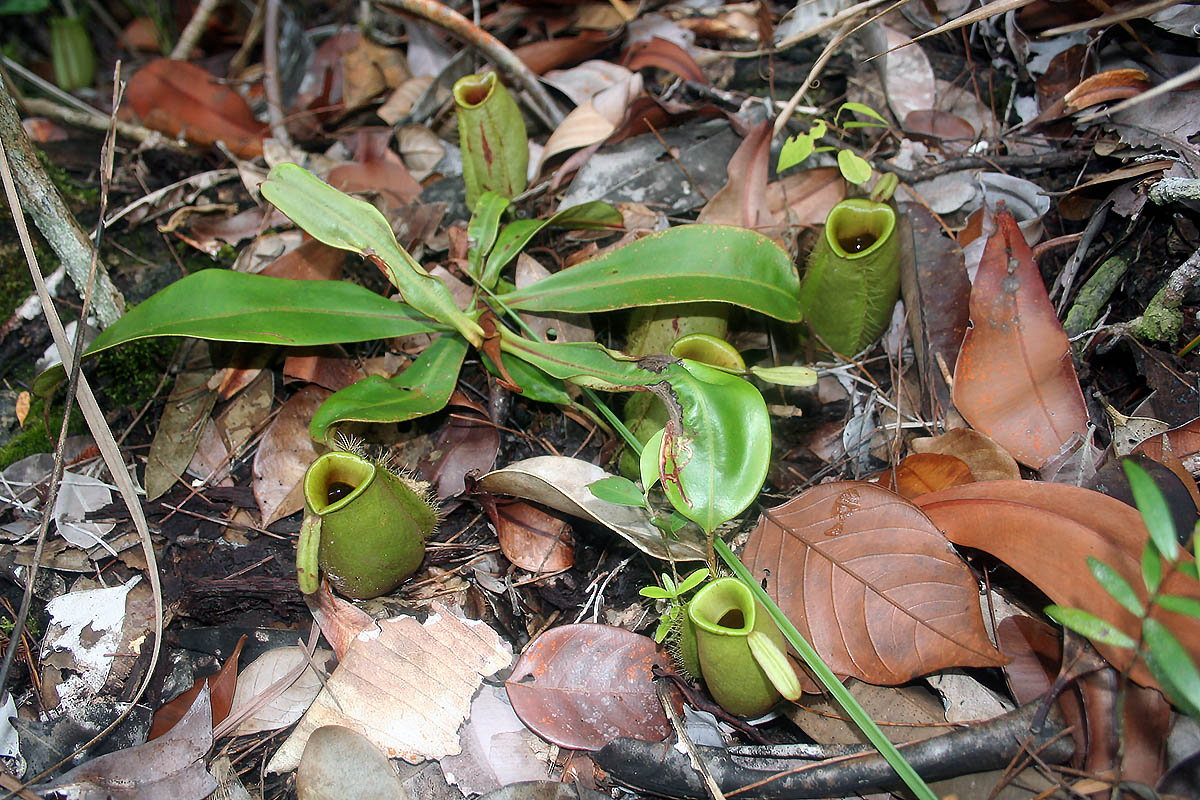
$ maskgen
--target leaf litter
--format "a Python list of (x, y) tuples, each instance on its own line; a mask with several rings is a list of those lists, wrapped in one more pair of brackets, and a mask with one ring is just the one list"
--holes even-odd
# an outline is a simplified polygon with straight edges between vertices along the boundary
[[(1113, 455), (1142, 454), (1180, 521), (1197, 515), (1195, 314), (1160, 330), (1152, 327), (1195, 302), (1180, 290), (1196, 234), (1195, 198), (1180, 189), (1195, 172), (1196, 90), (1168, 83), (1195, 70), (1189, 22), (1160, 14), (1150, 22), (1092, 20), (1127, 49), (1100, 40), (1086, 62), (1070, 19), (1043, 19), (1035, 6), (1013, 1), (967, 11), (960, 3), (925, 3), (869, 22), (837, 48), (799, 104), (793, 131), (821, 117), (835, 125), (805, 166), (776, 176), (762, 74), (792, 91), (800, 79), (786, 59), (748, 61), (747, 52), (777, 42), (799, 49), (870, 13), (869, 4), (757, 4), (639, 14), (623, 4), (563, 5), (537, 18), (524, 5), (490, 6), (483, 20), (570, 102), (561, 123), (526, 116), (536, 149), (519, 218), (540, 217), (588, 198), (641, 204), (656, 227), (691, 219), (750, 227), (781, 239), (799, 264), (832, 205), (853, 194), (835, 163), (860, 158), (900, 176), (905, 186), (904, 334), (889, 335), (889, 362), (869, 350), (851, 365), (748, 313), (734, 320), (733, 339), (754, 366), (815, 365), (851, 390), (835, 400), (803, 389), (772, 389), (772, 461), (761, 505), (721, 532), (748, 534), (745, 561), (839, 676), (853, 676), (872, 717), (940, 730), (949, 717), (923, 688), (893, 686), (926, 675), (969, 725), (1011, 702), (974, 679), (1003, 664), (1017, 704), (1042, 699), (1071, 651), (1092, 671), (1065, 666), (1059, 702), (1089, 727), (1071, 763), (1086, 774), (1056, 777), (1080, 792), (1105, 790), (1112, 775), (1153, 785), (1171, 766), (1161, 751), (1173, 713), (1152, 673), (1125, 648), (1046, 625), (1040, 597), (1093, 611), (1126, 636), (1141, 636), (1138, 617), (1099, 589), (1086, 557), (1101, 558), (1146, 602), (1147, 533)], [(109, 421), (132, 425), (128, 459), (141, 464), (171, 593), (185, 628), (204, 621), (220, 632), (220, 677), (191, 671), (206, 656), (174, 649), (185, 682), (164, 678), (152, 704), (184, 719), (158, 740), (98, 756), (56, 779), (64, 794), (202, 797), (214, 786), (205, 765), (222, 709), (257, 706), (223, 742), (283, 772), (298, 765), (301, 797), (333, 766), (331, 785), (366, 791), (366, 762), (395, 795), (388, 755), (433, 760), (466, 793), (548, 776), (558, 747), (598, 749), (620, 733), (654, 741), (670, 735), (647, 664), (671, 670), (670, 656), (648, 638), (663, 608), (636, 594), (677, 567), (707, 555), (703, 534), (691, 525), (666, 533), (668, 506), (652, 490), (646, 507), (601, 501), (588, 486), (616, 474), (615, 439), (576, 395), (559, 408), (510, 393), (469, 359), (451, 412), (427, 420), (346, 428), (434, 482), (449, 504), (412, 587), (356, 607), (325, 593), (300, 600), (291, 568), (305, 466), (326, 447), (308, 436), (320, 400), (365, 373), (389, 377), (430, 341), (428, 334), (322, 355), (211, 349), (216, 373), (190, 365), (154, 376), (171, 395), (144, 398)], [(373, 267), (304, 237), (250, 197), (275, 161), (299, 159), (332, 183), (373, 201), (407, 248), (456, 285), (461, 306), (472, 307), (461, 191), (462, 152), (434, 114), (467, 65), (434, 25), (380, 21), (382, 36), (303, 29), (288, 11), (276, 46), (282, 61), (219, 67), (246, 19), (211, 22), (190, 62), (135, 56), (125, 109), (131, 121), (219, 158), (228, 153), (252, 194), (198, 179), (194, 189), (158, 194), (196, 170), (171, 150), (139, 150), (117, 173), (150, 177), (115, 232), (119, 242), (155, 214), (164, 231), (219, 265), (296, 279), (347, 279), (387, 292)], [(52, 579), (45, 637), (24, 659), (20, 714), (58, 702), (66, 720), (88, 701), (98, 713), (136, 676), (148, 634), (128, 519), (75, 451), (61, 485), (44, 563)], [(603, 234), (545, 232), (520, 257), (515, 281), (521, 289), (614, 243)], [(619, 319), (551, 312), (527, 319), (543, 338), (623, 346)], [(11, 481), (4, 537), (29, 537), (45, 496), (45, 461)], [(240, 676), (232, 652), (242, 618), (276, 631), (314, 619), (336, 653), (249, 639)], [(1160, 579), (1176, 610), (1151, 610), (1195, 659), (1195, 584), (1174, 570)], [(1021, 610), (989, 638), (993, 601), (979, 602), (979, 577), (1003, 584)], [(28, 391), (0, 395), (0, 417), (11, 433), (37, 423)], [(1134, 680), (1121, 728), (1110, 725), (1116, 667)], [(1129, 247), (1140, 267), (1118, 283), (1103, 273), (1116, 247)], [(842, 713), (833, 705), (801, 723), (821, 743), (854, 739), (815, 720)], [(88, 161), (69, 127), (55, 137), (69, 166)], [(878, 113), (884, 128), (853, 127), (868, 117), (836, 114), (843, 99)], [(1087, 333), (1067, 340), (1058, 319), (1075, 305)], [(28, 541), (3, 558), (18, 571), (33, 558)], [(298, 725), (280, 750), (260, 734)], [(108, 588), (69, 581), (98, 570)], [(581, 759), (580, 786), (596, 786), (590, 762)], [(850, 79), (854, 59), (886, 52)], [(927, 34), (967, 25), (968, 39)], [(38, 727), (19, 721), (20, 751)], [(638, 702), (614, 714), (610, 693)], [(276, 778), (267, 795), (285, 797), (292, 787)], [(781, 723), (766, 723), (774, 737), (795, 738)], [(1012, 91), (1006, 101), (993, 92), (996, 76)], [(1122, 416), (1095, 413), (1092, 397)]]

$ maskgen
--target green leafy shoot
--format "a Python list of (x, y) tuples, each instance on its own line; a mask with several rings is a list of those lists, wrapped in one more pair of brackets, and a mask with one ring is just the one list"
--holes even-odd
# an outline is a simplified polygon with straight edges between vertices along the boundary
[(1133, 460), (1127, 459), (1122, 462), (1136, 504), (1150, 533), (1150, 538), (1159, 552), (1171, 563), (1179, 559), (1179, 547), (1174, 524), (1164, 496), (1147, 472)]
[(1063, 626), (1087, 638), (1097, 642), (1130, 649), (1136, 647), (1137, 642), (1111, 624), (1091, 613), (1083, 610), (1053, 605), (1049, 605), (1044, 610), (1047, 615)]
[(651, 599), (667, 601), (668, 606), (662, 613), (655, 635), (655, 642), (662, 643), (672, 630), (679, 623), (686, 612), (686, 604), (682, 597), (697, 588), (710, 576), (709, 568), (701, 568), (689, 573), (677, 586), (669, 574), (664, 573), (660, 576), (663, 587), (655, 586), (642, 587), (638, 592), (643, 596)]
[(823, 120), (817, 119), (807, 133), (798, 133), (786, 140), (781, 148), (776, 171), (781, 172), (807, 159), (814, 151), (816, 141), (827, 133), (827, 125)]
[(873, 173), (873, 169), (869, 162), (849, 150), (843, 149), (838, 152), (837, 159), (840, 172), (846, 180), (857, 185), (865, 183), (870, 179)]
[(839, 120), (843, 112), (854, 112), (872, 118), (878, 122), (864, 122), (850, 121), (843, 123), (843, 127), (848, 129), (854, 127), (890, 127), (885, 118), (868, 105), (855, 102), (845, 102), (839, 108), (835, 115), (835, 124)]
[(1144, 655), (1146, 663), (1169, 697), (1178, 707), (1194, 718), (1200, 718), (1200, 674), (1189, 654), (1167, 627), (1156, 619), (1146, 618), (1143, 622), (1143, 634), (1148, 650)]
[(1093, 557), (1089, 556), (1087, 562), (1093, 577), (1098, 581), (1108, 594), (1132, 614), (1140, 617), (1146, 614), (1145, 608), (1128, 582), (1114, 569), (1108, 564)]

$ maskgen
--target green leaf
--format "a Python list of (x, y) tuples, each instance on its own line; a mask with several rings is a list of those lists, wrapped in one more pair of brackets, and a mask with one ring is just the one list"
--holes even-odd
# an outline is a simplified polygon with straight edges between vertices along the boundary
[(889, 125), (874, 122), (854, 121), (848, 121), (843, 123), (842, 127), (848, 130), (862, 128), (889, 128)]
[(1193, 718), (1200, 718), (1200, 675), (1193, 660), (1169, 629), (1153, 618), (1143, 619), (1143, 635), (1148, 651), (1144, 654), (1147, 665), (1173, 702)]
[(1188, 561), (1186, 562), (1181, 562), (1177, 565), (1177, 569), (1181, 572), (1194, 580), (1200, 580), (1200, 571), (1197, 567), (1197, 562), (1193, 561)]
[[(520, 389), (522, 397), (530, 400), (561, 405), (568, 405), (572, 403), (572, 398), (566, 390), (562, 381), (549, 375), (517, 357), (502, 354), (503, 364), (509, 375)], [(481, 354), (484, 365), (492, 374), (500, 376), (500, 372), (495, 367), (490, 357), (485, 354)]]
[(468, 224), (468, 239), (470, 243), (468, 251), (468, 273), (489, 289), (494, 287), (482, 281), (484, 259), (494, 246), (497, 238), (501, 217), (510, 204), (510, 199), (489, 191), (481, 196), (475, 206), (474, 212)]
[(1200, 619), (1200, 601), (1194, 598), (1169, 594), (1163, 594), (1158, 596), (1156, 601), (1157, 605), (1168, 611), (1189, 616)]
[(614, 207), (604, 201), (593, 201), (561, 210), (545, 220), (521, 220), (505, 226), (487, 260), (482, 281), (484, 285), (493, 288), (503, 268), (513, 260), (541, 230), (549, 226), (557, 226), (570, 229), (604, 229), (619, 227), (623, 224), (623, 217)]
[(717, 301), (739, 305), (790, 323), (802, 319), (797, 299), (799, 280), (790, 256), (771, 239), (745, 228), (696, 224), (677, 227), (645, 237), (626, 246), (561, 271), (526, 288), (499, 297), (509, 308), (537, 312), (577, 312), (608, 311), (628, 307), (682, 302)]
[(808, 158), (814, 151), (815, 141), (825, 135), (827, 128), (825, 120), (816, 119), (808, 133), (799, 133), (785, 141), (781, 148), (777, 169), (780, 172)]
[[(353, 283), (337, 281), (309, 281), (267, 277), (218, 269), (201, 270), (172, 283), (127, 312), (97, 338), (84, 354), (85, 359), (124, 343), (157, 336), (185, 336), (209, 340), (297, 346), (308, 346), (362, 341), (438, 331), (445, 328), (401, 303), (396, 303)], [(47, 370), (35, 380), (34, 391), (43, 396), (51, 392), (64, 376), (61, 364)]]
[(49, 0), (0, 0), (0, 15), (11, 15), (41, 13), (49, 8)]
[(678, 594), (682, 595), (696, 588), (707, 579), (710, 574), (709, 568), (700, 568), (689, 574), (680, 584), (678, 590)]
[(877, 120), (886, 126), (888, 121), (872, 108), (864, 104), (856, 102), (845, 102), (839, 108), (835, 117), (835, 121), (839, 118), (844, 111), (859, 113)]
[(742, 512), (756, 497), (766, 477), (771, 447), (770, 423), (765, 403), (757, 389), (745, 380), (697, 362), (685, 360), (680, 364), (672, 364), (665, 370), (670, 382), (669, 391), (659, 394), (673, 414), (664, 437), (661, 466), (665, 493), (675, 509), (710, 534), (722, 523)]
[(642, 596), (653, 599), (668, 599), (673, 596), (658, 586), (648, 586), (640, 588), (639, 593)]
[(512, 97), (493, 72), (462, 77), (453, 85), (452, 94), (455, 102), (467, 205), (471, 209), (484, 192), (490, 190), (511, 199), (526, 188), (529, 152), (527, 134), (522, 115)]
[(351, 421), (378, 423), (400, 422), (436, 412), (446, 405), (457, 382), (462, 362), (469, 347), (461, 337), (446, 334), (433, 341), (415, 362), (397, 376), (387, 379), (377, 376), (369, 377), (330, 395), (316, 412), (310, 424), (310, 434), (316, 440), (325, 441), (330, 426), (340, 422)]
[(612, 476), (589, 484), (588, 489), (596, 498), (618, 505), (634, 507), (644, 507), (646, 502), (641, 490), (634, 482), (626, 478), (618, 476)]
[(501, 346), (504, 351), (531, 364), (551, 376), (592, 388), (608, 390), (623, 390), (660, 383), (664, 380), (662, 376), (641, 367), (637, 360), (606, 348), (596, 342), (535, 342), (518, 336), (505, 328), (501, 328)]
[(817, 372), (812, 368), (797, 366), (763, 367), (751, 366), (748, 371), (754, 376), (765, 382), (783, 386), (810, 387), (816, 385), (818, 381)]
[(1142, 556), (1141, 567), (1143, 581), (1148, 593), (1152, 594), (1156, 592), (1161, 582), (1162, 570), (1160, 554), (1152, 541), (1147, 540)]
[(1134, 499), (1150, 535), (1150, 539), (1158, 550), (1170, 563), (1179, 559), (1179, 546), (1171, 513), (1162, 492), (1143, 468), (1131, 459), (1122, 459), (1122, 465), (1129, 482)]
[(1051, 605), (1044, 609), (1045, 613), (1065, 627), (1094, 641), (1119, 647), (1133, 648), (1137, 645), (1134, 640), (1109, 623), (1090, 613), (1079, 609)]
[(1144, 616), (1145, 608), (1128, 582), (1108, 564), (1088, 555), (1087, 562), (1090, 570), (1094, 577), (1111, 597), (1138, 618)]
[(643, 446), (639, 462), (641, 479), (647, 493), (658, 483), (661, 477), (661, 452), (665, 429), (660, 428), (649, 437)]
[(849, 150), (843, 149), (838, 152), (837, 159), (839, 169), (843, 177), (849, 182), (860, 185), (868, 181), (873, 173), (873, 169), (870, 163)]
[(296, 164), (282, 163), (275, 166), (261, 185), (262, 195), (312, 236), (329, 246), (380, 259), (392, 284), (400, 290), (406, 303), (427, 316), (455, 328), (476, 347), (482, 342), (482, 329), (456, 306), (446, 285), (426, 272), (396, 241), (389, 223), (374, 206), (333, 188)]

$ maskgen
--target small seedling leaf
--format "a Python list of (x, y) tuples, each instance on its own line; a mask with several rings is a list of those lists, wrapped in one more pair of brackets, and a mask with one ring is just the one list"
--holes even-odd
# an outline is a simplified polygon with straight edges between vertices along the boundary
[(1183, 710), (1194, 718), (1200, 717), (1200, 677), (1195, 664), (1178, 640), (1163, 624), (1152, 618), (1143, 620), (1143, 635), (1149, 652), (1145, 654), (1147, 664), (1170, 698)]
[(1160, 553), (1171, 562), (1177, 561), (1179, 556), (1179, 545), (1175, 535), (1175, 529), (1170, 510), (1161, 491), (1143, 468), (1131, 460), (1125, 459), (1122, 464), (1129, 481), (1135, 502), (1149, 531), (1151, 540)]
[(1093, 557), (1089, 556), (1087, 560), (1089, 568), (1093, 576), (1101, 585), (1109, 595), (1134, 615), (1140, 617), (1145, 614), (1145, 609), (1130, 585), (1119, 573), (1108, 564)]
[(619, 505), (635, 507), (641, 507), (645, 505), (645, 499), (639, 487), (632, 481), (626, 478), (618, 476), (612, 476), (589, 484), (588, 488), (594, 496), (601, 500)]
[(854, 184), (862, 184), (869, 180), (873, 172), (871, 165), (865, 160), (848, 150), (843, 149), (838, 152), (837, 161), (841, 172), (844, 178)]
[(1166, 610), (1200, 619), (1200, 601), (1193, 598), (1170, 594), (1162, 594), (1157, 599), (1157, 604)]
[(1050, 605), (1044, 610), (1047, 615), (1067, 628), (1092, 640), (1119, 647), (1133, 649), (1136, 645), (1135, 640), (1120, 631), (1109, 623), (1090, 613), (1079, 609)]

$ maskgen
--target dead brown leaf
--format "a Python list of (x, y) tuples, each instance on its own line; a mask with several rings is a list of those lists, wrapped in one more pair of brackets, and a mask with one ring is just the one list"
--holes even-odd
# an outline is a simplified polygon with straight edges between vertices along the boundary
[(1017, 480), (1021, 478), (1019, 466), (1009, 453), (984, 434), (965, 428), (958, 428), (937, 436), (914, 439), (910, 445), (913, 451), (920, 453), (937, 453), (951, 455), (966, 463), (975, 481), (1008, 480)]
[(330, 392), (314, 386), (306, 386), (298, 391), (286, 402), (267, 429), (257, 449), (252, 470), (252, 485), (264, 527), (303, 508), (303, 500), (300, 485), (307, 467), (318, 455), (307, 429), (314, 413)]
[(748, 542), (742, 559), (755, 577), (769, 573), (768, 592), (835, 672), (877, 684), (895, 685), (950, 666), (997, 666), (1005, 661), (988, 640), (978, 602), (976, 583), (967, 566), (948, 548), (942, 534), (916, 506), (893, 493), (866, 482), (835, 482), (815, 487), (764, 514)]
[(971, 470), (965, 462), (952, 455), (932, 453), (916, 453), (903, 459), (893, 470), (887, 469), (879, 473), (877, 483), (882, 487), (909, 499), (934, 491), (968, 483), (974, 480)]
[(247, 637), (243, 634), (239, 639), (232, 653), (216, 675), (198, 679), (192, 687), (156, 711), (148, 737), (148, 742), (164, 735), (178, 724), (191, 708), (203, 689), (207, 686), (211, 701), (211, 721), (214, 726), (223, 721), (230, 711), (237, 682), (238, 660)]
[(574, 563), (574, 539), (570, 525), (561, 517), (550, 514), (535, 506), (521, 501), (509, 503), (488, 503), (487, 508), (496, 529), (501, 550), (505, 557), (517, 567), (534, 573), (555, 572), (570, 568)]

